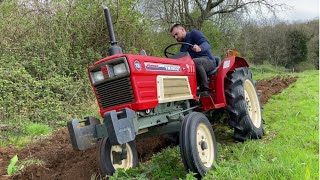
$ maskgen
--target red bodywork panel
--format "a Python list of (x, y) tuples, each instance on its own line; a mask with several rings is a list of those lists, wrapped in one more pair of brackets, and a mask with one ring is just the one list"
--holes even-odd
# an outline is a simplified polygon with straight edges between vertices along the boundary
[[(227, 57), (222, 61), (217, 73), (210, 78), (209, 87), (212, 89), (211, 96), (207, 97), (197, 97), (196, 94), (197, 85), (196, 78), (195, 65), (191, 57), (183, 57), (179, 59), (173, 59), (131, 54), (118, 54), (104, 58), (93, 65), (87, 69), (90, 73), (90, 69), (104, 62), (121, 57), (126, 57), (130, 71), (130, 78), (134, 95), (134, 102), (103, 109), (99, 102), (100, 114), (102, 118), (106, 112), (113, 110), (119, 111), (120, 110), (127, 107), (135, 111), (150, 109), (156, 107), (158, 103), (157, 84), (157, 75), (178, 76), (187, 76), (189, 81), (193, 99), (199, 99), (202, 105), (198, 110), (200, 111), (221, 108), (226, 106), (224, 87), (224, 79), (228, 73), (238, 67), (249, 67), (244, 58), (233, 56)], [(157, 64), (175, 65), (180, 66), (180, 71), (174, 71), (174, 72), (158, 70), (155, 71), (146, 69), (146, 63)], [(89, 80), (96, 96), (98, 103), (97, 93), (89, 74)], [(138, 60), (142, 66), (140, 70), (136, 69), (134, 64)]]
[[(184, 57), (179, 59), (175, 59), (155, 57), (142, 55), (126, 54), (117, 54), (112, 56), (107, 57), (97, 62), (92, 66), (88, 68), (88, 72), (95, 66), (106, 61), (114, 59), (121, 57), (126, 57), (129, 66), (130, 72), (130, 76), (132, 87), (134, 94), (134, 102), (131, 103), (104, 109), (103, 109), (99, 103), (100, 113), (101, 117), (103, 117), (105, 112), (113, 110), (117, 111), (126, 107), (136, 111), (150, 109), (156, 107), (158, 103), (157, 84), (157, 75), (178, 76), (187, 76), (189, 81), (192, 95), (195, 100), (197, 98), (196, 94), (196, 90), (197, 86), (196, 81), (195, 65), (191, 57)], [(171, 72), (169, 71), (162, 71), (158, 70), (156, 71), (146, 70), (145, 63), (152, 63), (163, 64), (176, 65), (180, 66), (180, 71)], [(137, 70), (134, 65), (134, 61), (139, 61), (141, 65), (141, 70)], [(93, 85), (90, 76), (89, 72), (89, 80), (97, 98), (97, 93)]]
[(249, 67), (249, 66), (245, 59), (240, 57), (232, 56), (231, 56), (222, 60), (222, 61), (217, 73), (211, 77), (210, 76), (210, 81), (209, 86), (213, 91), (211, 92), (211, 96), (207, 97), (201, 97), (200, 99), (202, 106), (199, 111), (221, 108), (226, 106), (225, 92), (223, 91), (225, 90), (224, 85), (224, 79), (226, 76), (228, 72), (232, 72), (235, 68), (242, 67)]

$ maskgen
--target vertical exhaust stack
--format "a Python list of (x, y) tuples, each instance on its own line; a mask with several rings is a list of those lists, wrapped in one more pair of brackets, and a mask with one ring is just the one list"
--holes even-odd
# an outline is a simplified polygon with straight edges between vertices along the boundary
[(104, 13), (108, 29), (109, 33), (109, 35), (111, 43), (111, 47), (109, 49), (109, 54), (110, 56), (116, 54), (122, 54), (122, 48), (117, 45), (117, 41), (116, 41), (114, 32), (113, 27), (111, 16), (110, 12), (108, 7), (104, 5), (103, 7), (104, 9)]

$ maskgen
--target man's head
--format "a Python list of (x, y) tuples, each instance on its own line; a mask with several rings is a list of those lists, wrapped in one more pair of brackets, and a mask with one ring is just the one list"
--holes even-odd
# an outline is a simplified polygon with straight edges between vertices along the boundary
[(176, 24), (172, 26), (170, 32), (173, 38), (174, 38), (179, 42), (183, 42), (185, 38), (187, 33), (184, 27), (180, 24)]

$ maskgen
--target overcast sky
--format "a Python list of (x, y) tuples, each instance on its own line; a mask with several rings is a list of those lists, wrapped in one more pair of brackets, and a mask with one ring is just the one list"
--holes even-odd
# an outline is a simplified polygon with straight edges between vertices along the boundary
[(292, 8), (291, 10), (287, 10), (277, 13), (277, 14), (279, 18), (280, 19), (288, 21), (306, 21), (314, 19), (319, 18), (319, 0), (278, 0), (277, 3), (284, 3), (291, 7)]

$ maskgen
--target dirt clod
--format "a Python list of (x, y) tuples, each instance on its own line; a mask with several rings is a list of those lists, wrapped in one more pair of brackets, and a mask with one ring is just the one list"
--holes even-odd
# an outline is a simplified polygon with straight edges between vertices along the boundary
[[(24, 168), (21, 173), (11, 178), (14, 179), (75, 179), (79, 180), (84, 179), (89, 179), (93, 176), (99, 176), (99, 173), (96, 154), (96, 149), (92, 149), (85, 151), (74, 151), (70, 143), (68, 131), (65, 128), (58, 131), (50, 137), (40, 140), (35, 143), (30, 144), (22, 149), (18, 149), (12, 146), (0, 148), (0, 179), (11, 179), (10, 177), (5, 176), (7, 167), (11, 159), (14, 155), (18, 155), (19, 161), (24, 160), (39, 160), (40, 163), (35, 163)], [(279, 93), (288, 86), (296, 81), (296, 78), (292, 77), (276, 77), (269, 80), (262, 80), (257, 82), (257, 89), (260, 94), (261, 104), (265, 104), (272, 95)], [(137, 147), (140, 161), (144, 162), (150, 159), (153, 154), (160, 151), (161, 149), (170, 145), (170, 141), (162, 136), (160, 137), (153, 137), (137, 141)]]

